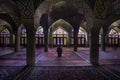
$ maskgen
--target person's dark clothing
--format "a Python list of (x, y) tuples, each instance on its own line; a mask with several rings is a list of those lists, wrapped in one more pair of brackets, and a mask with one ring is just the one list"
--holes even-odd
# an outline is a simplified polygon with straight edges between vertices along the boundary
[(57, 48), (58, 57), (61, 57), (62, 52), (62, 48), (60, 47)]

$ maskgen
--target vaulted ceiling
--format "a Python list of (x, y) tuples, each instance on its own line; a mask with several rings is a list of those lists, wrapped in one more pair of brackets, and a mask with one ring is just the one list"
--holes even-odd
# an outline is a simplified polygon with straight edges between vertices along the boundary
[[(33, 18), (34, 17), (35, 23), (37, 25), (39, 24), (39, 20), (40, 20), (41, 15), (46, 12), (51, 12), (51, 14), (53, 14), (54, 16), (59, 14), (59, 15), (64, 15), (64, 14), (62, 14), (62, 12), (65, 12), (66, 11), (66, 15), (65, 16), (67, 16), (67, 15), (74, 15), (76, 13), (77, 10), (80, 13), (84, 15), (85, 15), (85, 18), (88, 19), (94, 16), (95, 18), (97, 18), (97, 19), (105, 19), (105, 18), (108, 18), (110, 16), (113, 15), (113, 14), (116, 15), (116, 14), (120, 14), (120, 6), (119, 6), (120, 5), (120, 0), (0, 0), (0, 13), (7, 14), (8, 16), (11, 17), (11, 20), (14, 20), (12, 21), (12, 25), (11, 22), (8, 21), (6, 20), (11, 25), (13, 26), (13, 22), (14, 22), (14, 24), (16, 24), (16, 26), (20, 25), (21, 22), (21, 19), (26, 18), (26, 19)], [(67, 4), (63, 2), (67, 2)], [(61, 11), (61, 9), (63, 10)], [(61, 12), (61, 14), (59, 14)], [(91, 21), (91, 19), (89, 21)], [(51, 10), (52, 9), (52, 11)], [(70, 12), (70, 11), (72, 11)], [(56, 14), (56, 13), (58, 13)], [(68, 13), (70, 13), (68, 14)], [(14, 26), (15, 27), (15, 26)]]

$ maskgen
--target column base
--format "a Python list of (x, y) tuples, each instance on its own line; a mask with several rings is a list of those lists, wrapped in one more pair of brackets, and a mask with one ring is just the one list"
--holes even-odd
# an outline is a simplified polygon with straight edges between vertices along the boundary
[(44, 49), (45, 52), (48, 52), (48, 49)]
[(26, 67), (30, 67), (35, 66), (35, 64), (27, 64)]
[(26, 66), (34, 66), (35, 64), (35, 58), (33, 58), (31, 57), (30, 59), (30, 56), (27, 60), (26, 64), (28, 65)]
[(99, 63), (96, 61), (92, 61), (90, 62), (92, 65), (99, 66)]
[(74, 48), (74, 51), (77, 51), (77, 48)]

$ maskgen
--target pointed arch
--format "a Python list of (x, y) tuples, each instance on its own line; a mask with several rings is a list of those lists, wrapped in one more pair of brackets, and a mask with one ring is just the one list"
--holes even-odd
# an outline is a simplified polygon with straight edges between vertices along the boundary
[(17, 26), (17, 25), (13, 19), (12, 17), (5, 13), (0, 13), (0, 19), (2, 19), (6, 21), (12, 26), (14, 27), (15, 30)]
[[(56, 28), (54, 31), (53, 29), (53, 34), (56, 30), (58, 34), (65, 34), (67, 32), (68, 33), (64, 28), (60, 27)], [(62, 31), (62, 32), (61, 33), (61, 31)]]
[(58, 20), (53, 23), (52, 24), (49, 28), (49, 32), (51, 28), (53, 30), (54, 30), (59, 27), (60, 27), (66, 30), (67, 32), (73, 29), (72, 25), (70, 24), (66, 21), (62, 19), (60, 19)]
[(36, 33), (37, 34), (43, 34), (43, 28), (44, 27), (40, 26), (38, 28), (37, 26)]
[(13, 27), (10, 25), (12, 24), (10, 24), (6, 21), (2, 19), (0, 19), (0, 32), (5, 29), (7, 28), (11, 34), (12, 32), (13, 34)]

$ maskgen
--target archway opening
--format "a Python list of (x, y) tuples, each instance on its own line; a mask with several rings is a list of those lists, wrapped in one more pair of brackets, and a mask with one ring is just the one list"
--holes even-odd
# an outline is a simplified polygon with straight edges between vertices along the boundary
[(0, 32), (0, 43), (1, 47), (5, 48), (3, 47), (9, 47), (10, 45), (10, 33), (8, 29), (3, 26), (3, 28)]
[(70, 24), (66, 21), (62, 19), (60, 19), (56, 21), (50, 26), (49, 31), (49, 45), (52, 47), (54, 47), (58, 45), (61, 45), (65, 47), (70, 47), (71, 45), (71, 37), (73, 28), (71, 24)]
[(116, 27), (114, 28), (109, 31), (108, 37), (108, 41), (107, 45), (111, 47), (120, 47), (120, 29)]
[(44, 45), (44, 35), (42, 26), (39, 26), (37, 29), (35, 36), (36, 40), (36, 47), (43, 47)]
[(111, 47), (120, 47), (120, 20), (118, 20), (114, 22), (110, 25), (109, 30), (107, 35), (107, 39), (108, 39), (107, 45)]
[(79, 28), (78, 37), (78, 46), (81, 47), (86, 47), (88, 45), (87, 42), (88, 41), (87, 37), (87, 33), (85, 29), (81, 27)]
[(27, 43), (27, 36), (26, 29), (23, 25), (20, 30), (20, 46), (22, 47), (26, 47)]
[(63, 29), (60, 27), (59, 28), (55, 30), (52, 34), (53, 44), (53, 46), (58, 46), (59, 45), (64, 46), (68, 46), (68, 32)]

